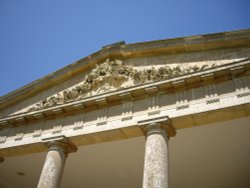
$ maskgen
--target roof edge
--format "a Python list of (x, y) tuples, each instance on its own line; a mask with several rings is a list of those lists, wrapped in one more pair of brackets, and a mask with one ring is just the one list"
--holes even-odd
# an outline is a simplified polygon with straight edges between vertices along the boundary
[[(32, 82), (1, 97), (0, 98), (0, 109), (4, 108), (27, 98), (43, 90), (47, 89), (52, 85), (61, 83), (66, 80), (73, 76), (78, 74), (84, 70), (89, 69), (97, 63), (102, 61), (108, 58), (123, 57), (124, 58), (128, 57), (159, 54), (162, 53), (181, 53), (198, 51), (207, 50), (211, 50), (227, 48), (233, 48), (245, 46), (250, 47), (250, 29), (245, 29), (236, 31), (197, 35), (176, 38), (172, 38), (164, 40), (158, 40), (154, 41), (144, 42), (129, 44), (122, 43), (118, 45), (111, 46), (102, 49), (73, 63), (54, 72), (46, 76)], [(38, 83), (41, 86), (37, 87)]]

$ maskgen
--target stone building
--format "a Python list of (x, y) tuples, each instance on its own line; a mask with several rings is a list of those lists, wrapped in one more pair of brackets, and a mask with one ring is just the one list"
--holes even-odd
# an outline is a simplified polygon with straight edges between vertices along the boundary
[(99, 51), (4, 96), (0, 97), (0, 187), (7, 188), (28, 187), (51, 188), (59, 187), (118, 188), (168, 188), (210, 188), (218, 187), (223, 188), (250, 187), (250, 116), (250, 58), (250, 29), (230, 32), (194, 36), (132, 44), (121, 42), (106, 46)]

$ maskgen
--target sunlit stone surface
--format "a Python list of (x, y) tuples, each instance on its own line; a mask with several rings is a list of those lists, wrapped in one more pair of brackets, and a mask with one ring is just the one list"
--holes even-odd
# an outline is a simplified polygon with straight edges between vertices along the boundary
[(145, 151), (144, 171), (143, 184), (143, 188), (168, 188), (168, 144), (167, 142), (168, 140), (166, 131), (161, 128), (159, 124), (151, 124), (147, 126), (146, 146)]

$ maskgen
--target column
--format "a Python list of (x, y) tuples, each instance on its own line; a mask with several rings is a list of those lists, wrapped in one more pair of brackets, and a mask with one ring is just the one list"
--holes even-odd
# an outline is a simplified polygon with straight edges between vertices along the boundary
[(46, 158), (40, 177), (37, 188), (59, 188), (63, 174), (64, 167), (65, 165), (65, 161), (68, 154), (68, 153), (75, 152), (77, 149), (69, 140), (64, 137), (56, 137), (44, 140), (46, 143), (48, 147), (48, 152)]
[(167, 125), (163, 125), (160, 123), (151, 123), (151, 124), (146, 125), (144, 130), (146, 135), (146, 141), (145, 152), (144, 165), (143, 184), (143, 188), (168, 188), (169, 186), (168, 173), (169, 173), (168, 166), (169, 168), (168, 157), (168, 140), (169, 136), (173, 133), (175, 134), (175, 130), (170, 134), (169, 128)]

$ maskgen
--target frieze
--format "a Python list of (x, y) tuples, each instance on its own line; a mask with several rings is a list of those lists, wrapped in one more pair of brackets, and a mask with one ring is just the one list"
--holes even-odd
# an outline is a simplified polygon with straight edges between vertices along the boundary
[(220, 99), (218, 98), (214, 98), (216, 99), (211, 99), (206, 101), (206, 104), (210, 104), (219, 103), (220, 101)]
[(165, 80), (171, 78), (180, 76), (204, 70), (215, 66), (215, 64), (198, 66), (198, 65), (191, 66), (183, 68), (180, 66), (173, 67), (167, 66), (162, 66), (158, 68), (152, 67), (139, 70), (131, 66), (123, 65), (122, 60), (111, 60), (107, 59), (106, 61), (96, 66), (89, 74), (85, 76), (83, 82), (72, 88), (61, 92), (57, 94), (43, 100), (37, 103), (28, 109), (28, 111), (43, 109), (53, 106), (63, 104), (70, 102), (79, 100), (89, 96), (110, 91), (142, 84), (152, 82)]
[(239, 98), (246, 97), (250, 95), (250, 92), (244, 92), (246, 93), (241, 93), (236, 96)]
[(177, 112), (179, 110), (189, 109), (187, 108), (189, 108), (189, 104), (184, 104), (186, 105), (181, 105), (176, 107)]

